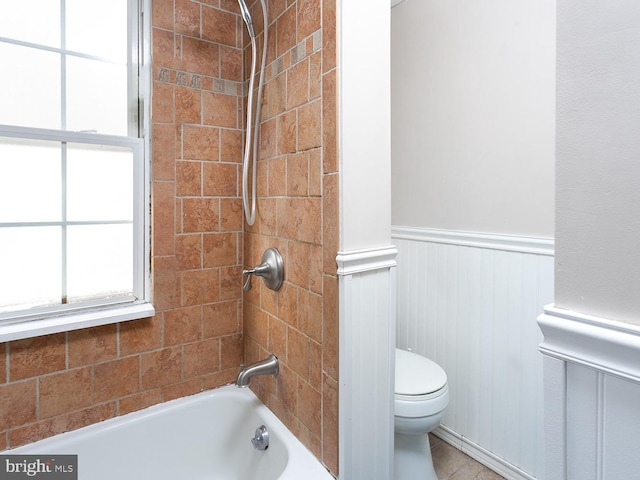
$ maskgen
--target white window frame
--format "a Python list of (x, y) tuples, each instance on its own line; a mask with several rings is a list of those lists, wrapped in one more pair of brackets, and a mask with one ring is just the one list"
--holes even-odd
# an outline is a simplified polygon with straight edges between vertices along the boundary
[(0, 314), (0, 342), (15, 340), (149, 317), (154, 315), (155, 311), (151, 303), (150, 230), (151, 221), (150, 210), (151, 201), (150, 174), (150, 105), (151, 87), (150, 66), (151, 0), (139, 0), (135, 6), (130, 5), (130, 11), (138, 20), (138, 36), (131, 36), (131, 58), (139, 58), (138, 67), (137, 86), (130, 79), (130, 87), (138, 92), (135, 98), (137, 107), (131, 108), (131, 115), (138, 117), (138, 132), (129, 132), (129, 137), (0, 125), (0, 136), (67, 143), (100, 145), (131, 148), (134, 155), (134, 181), (139, 182), (134, 189), (134, 215), (133, 219), (134, 233), (134, 273), (133, 296), (121, 297), (113, 301), (101, 300), (79, 304), (58, 305)]

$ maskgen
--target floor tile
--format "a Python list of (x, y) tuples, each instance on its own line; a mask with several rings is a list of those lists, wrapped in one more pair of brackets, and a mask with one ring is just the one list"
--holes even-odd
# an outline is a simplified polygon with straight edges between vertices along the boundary
[(504, 478), (457, 449), (435, 436), (430, 434), (430, 442), (434, 466), (438, 480), (504, 480)]

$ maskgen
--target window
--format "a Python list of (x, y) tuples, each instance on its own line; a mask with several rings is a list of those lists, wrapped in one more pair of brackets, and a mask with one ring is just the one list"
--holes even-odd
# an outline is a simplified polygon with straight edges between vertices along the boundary
[(149, 168), (148, 101), (149, 95), (148, 54), (143, 50), (150, 28), (143, 16), (144, 5), (137, 0), (31, 0), (27, 2), (4, 2), (0, 9), (0, 60), (4, 68), (0, 80), (0, 341), (4, 341), (154, 315), (150, 302), (149, 233)]

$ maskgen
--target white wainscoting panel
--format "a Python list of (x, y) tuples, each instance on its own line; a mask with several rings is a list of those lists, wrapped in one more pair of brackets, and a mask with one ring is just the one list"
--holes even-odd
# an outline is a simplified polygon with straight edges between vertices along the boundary
[(640, 327), (548, 306), (538, 320), (545, 338), (539, 349), (545, 354), (545, 400), (547, 480), (611, 480), (640, 478), (640, 407), (640, 369), (638, 365), (640, 357)]
[(395, 366), (395, 300), (396, 288), (395, 247), (390, 246), (382, 248), (338, 253), (340, 327), (339, 338), (339, 420), (340, 428), (339, 475), (342, 480), (387, 480), (393, 478), (393, 374)]
[(397, 345), (433, 359), (447, 372), (451, 397), (441, 431), (436, 433), (453, 443), (458, 437), (461, 449), (497, 470), (509, 479), (544, 479), (543, 391), (542, 356), (537, 348), (543, 337), (535, 321), (545, 305), (553, 301), (553, 245), (551, 240), (397, 228), (392, 229), (393, 240), (398, 249), (397, 296)]

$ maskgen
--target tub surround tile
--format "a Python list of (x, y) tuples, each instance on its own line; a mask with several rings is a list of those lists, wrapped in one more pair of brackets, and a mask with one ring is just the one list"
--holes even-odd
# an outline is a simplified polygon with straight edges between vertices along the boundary
[[(175, 164), (175, 152), (176, 148), (175, 133), (173, 125), (167, 124), (159, 124), (153, 129), (152, 136), (152, 140), (155, 147), (152, 153), (152, 172), (153, 180), (161, 180), (172, 181), (176, 179)], [(173, 111), (171, 106), (171, 117)], [(166, 108), (161, 105), (160, 108)]]
[(183, 376), (186, 378), (197, 377), (220, 370), (220, 344), (221, 340), (218, 338), (212, 338), (183, 345), (182, 350)]
[(244, 355), (241, 282), (243, 230), (239, 169), (242, 158), (242, 44), (243, 27), (236, 1), (152, 0), (152, 148), (152, 286), (155, 317), (109, 326), (3, 344), (0, 350), (0, 403), (12, 406), (10, 418), (0, 411), (0, 449), (16, 446), (208, 388), (213, 388), (234, 380)]
[(147, 353), (141, 355), (141, 384), (143, 389), (151, 389), (175, 383), (181, 379), (181, 347), (171, 347)]
[(235, 372), (232, 377), (234, 382), (240, 367), (240, 365), (243, 361), (244, 355), (244, 351), (243, 347), (244, 343), (242, 334), (236, 334), (234, 335), (225, 336), (220, 338), (220, 365), (222, 370), (232, 371)]
[(219, 336), (241, 333), (239, 322), (239, 315), (241, 311), (241, 306), (239, 300), (232, 300), (220, 302), (203, 306), (203, 337), (206, 338), (221, 337)]
[(202, 38), (213, 42), (234, 47), (238, 47), (238, 37), (236, 29), (239, 23), (239, 19), (237, 15), (216, 9), (202, 6)]
[(122, 415), (148, 407), (163, 402), (163, 394), (162, 389), (158, 388), (157, 389), (149, 390), (125, 397), (118, 400), (118, 411), (120, 415)]
[(185, 161), (177, 161), (175, 164), (176, 186), (176, 195), (181, 197), (192, 196), (198, 196), (202, 194), (202, 166), (201, 162)]
[(11, 408), (0, 408), (0, 425), (2, 425), (4, 430), (9, 430), (34, 421), (37, 419), (37, 389), (36, 380), (32, 379), (3, 385), (0, 386), (0, 404), (4, 406), (11, 406)]
[(13, 382), (21, 379), (39, 376), (45, 374), (66, 369), (66, 334), (57, 334), (14, 341), (9, 344), (9, 380)]
[(117, 354), (117, 325), (114, 324), (69, 332), (67, 341), (68, 361), (69, 368), (98, 363), (116, 358)]
[(77, 429), (86, 426), (103, 421), (116, 415), (117, 409), (116, 402), (109, 402), (54, 417), (13, 430), (9, 432), (9, 444), (13, 448), (33, 442), (59, 433)]
[(168, 401), (201, 392), (203, 390), (202, 383), (203, 382), (202, 378), (194, 378), (178, 383), (163, 387), (163, 401)]
[(7, 343), (3, 344), (0, 344), (0, 384), (4, 384), (7, 380)]
[[(0, 400), (22, 406), (8, 418), (0, 417), (6, 447), (12, 447), (236, 380), (239, 364), (254, 362), (275, 351), (282, 362), (279, 377), (257, 377), (251, 386), (310, 450), (337, 474), (337, 280), (335, 272), (338, 232), (338, 168), (336, 138), (335, 2), (312, 0), (273, 0), (269, 2), (270, 39), (260, 144), (258, 216), (254, 227), (244, 224), (240, 194), (244, 115), (250, 50), (236, 0), (153, 0), (152, 185), (152, 288), (156, 317), (123, 323), (110, 328), (11, 343), (0, 367), (9, 378), (0, 377)], [(257, 278), (251, 291), (242, 293), (242, 268), (257, 265), (265, 248), (275, 245), (285, 257), (286, 277), (280, 292), (269, 291)], [(263, 29), (257, 1), (252, 6), (258, 32)]]
[(119, 341), (120, 355), (124, 356), (153, 350), (161, 347), (163, 343), (163, 314), (161, 313), (151, 318), (128, 322), (119, 325)]
[(46, 418), (72, 412), (90, 406), (93, 400), (93, 382), (92, 367), (83, 367), (44, 376), (39, 379), (38, 404), (38, 410), (39, 418)]
[(94, 368), (94, 402), (100, 402), (130, 395), (140, 391), (140, 359), (138, 355), (124, 358), (98, 364)]
[(202, 339), (202, 307), (198, 305), (197, 306), (182, 308), (164, 312), (164, 324), (165, 332), (164, 345), (168, 346), (187, 343), (196, 341)]

